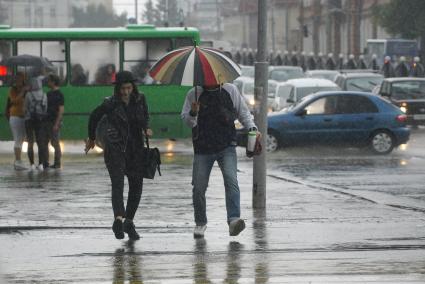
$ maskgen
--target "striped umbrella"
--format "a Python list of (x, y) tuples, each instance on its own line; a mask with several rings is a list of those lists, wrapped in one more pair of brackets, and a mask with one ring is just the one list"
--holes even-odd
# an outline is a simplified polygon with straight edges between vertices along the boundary
[(169, 84), (187, 86), (213, 86), (232, 81), (241, 75), (241, 70), (239, 66), (224, 54), (217, 50), (211, 48), (194, 46), (190, 46), (171, 51), (156, 62), (150, 69), (149, 74), (156, 80), (164, 84)]

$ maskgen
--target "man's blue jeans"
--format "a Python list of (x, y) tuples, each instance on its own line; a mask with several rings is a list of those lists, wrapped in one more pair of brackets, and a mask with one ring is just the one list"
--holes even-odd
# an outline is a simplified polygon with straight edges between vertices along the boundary
[(217, 161), (223, 176), (225, 189), (226, 199), (227, 221), (229, 222), (240, 217), (240, 192), (237, 179), (237, 158), (235, 146), (230, 146), (219, 152), (212, 154), (195, 154), (194, 158), (192, 178), (193, 192), (193, 201), (195, 222), (197, 226), (206, 225), (207, 223), (206, 208), (206, 200), (205, 196), (208, 185), (211, 170), (215, 161)]

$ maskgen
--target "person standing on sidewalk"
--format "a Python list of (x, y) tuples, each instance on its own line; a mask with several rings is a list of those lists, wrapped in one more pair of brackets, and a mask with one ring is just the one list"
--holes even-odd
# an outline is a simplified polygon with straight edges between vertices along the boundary
[(15, 170), (25, 170), (26, 168), (22, 160), (21, 159), (22, 147), (25, 137), (24, 101), (26, 92), (28, 89), (25, 85), (25, 74), (21, 72), (18, 72), (15, 78), (14, 85), (10, 88), (7, 100), (6, 109), (5, 111), (6, 117), (9, 122), (13, 137), (14, 141), (14, 153), (15, 157), (14, 166)]
[(30, 88), (25, 97), (25, 120), (26, 134), (28, 145), (28, 157), (30, 161), (30, 166), (31, 170), (35, 169), (34, 160), (34, 151), (33, 149), (34, 139), (37, 144), (38, 150), (38, 156), (39, 160), (38, 169), (43, 170), (48, 167), (48, 135), (46, 126), (47, 108), (47, 97), (42, 88), (42, 83), (43, 77), (41, 76), (30, 78)]
[[(104, 149), (104, 160), (110, 176), (112, 184), (112, 205), (115, 218), (113, 224), (112, 229), (117, 239), (124, 239), (124, 232), (128, 234), (130, 240), (138, 240), (141, 236), (136, 232), (133, 220), (136, 212), (138, 208), (142, 193), (143, 183), (143, 178), (142, 174), (144, 155), (144, 139), (145, 135), (151, 136), (152, 132), (149, 126), (149, 119), (148, 108), (145, 97), (142, 93), (139, 93), (134, 82), (136, 81), (131, 72), (127, 71), (119, 71), (116, 76), (114, 95), (105, 99), (103, 103), (92, 112), (89, 119), (88, 130), (88, 137), (85, 149), (86, 153), (95, 146), (95, 140), (104, 138), (102, 142)], [(126, 207), (124, 207), (123, 193), (124, 185), (124, 176), (128, 177), (129, 189), (128, 198)], [(103, 137), (96, 137), (96, 129), (101, 119), (105, 122), (104, 133), (98, 134)]]
[(59, 143), (60, 137), (60, 129), (62, 124), (62, 120), (64, 111), (64, 96), (59, 87), (60, 83), (60, 79), (57, 75), (53, 74), (48, 74), (47, 81), (48, 87), (52, 90), (47, 93), (47, 117), (46, 122), (47, 132), (49, 135), (49, 139), (51, 144), (54, 149), (54, 164), (49, 167), (51, 168), (57, 169), (61, 168), (61, 148)]
[[(223, 85), (198, 87), (191, 89), (187, 94), (181, 114), (183, 120), (192, 130), (192, 138), (194, 149), (194, 156), (192, 178), (194, 215), (195, 221), (194, 238), (202, 238), (207, 227), (206, 204), (205, 196), (213, 163), (217, 162), (223, 175), (226, 200), (227, 220), (230, 236), (237, 236), (245, 227), (245, 223), (240, 217), (240, 193), (237, 178), (236, 132), (234, 123), (235, 119), (239, 119), (246, 129), (257, 130), (249, 110), (242, 96), (235, 85), (227, 83)], [(194, 93), (196, 89), (198, 94)]]

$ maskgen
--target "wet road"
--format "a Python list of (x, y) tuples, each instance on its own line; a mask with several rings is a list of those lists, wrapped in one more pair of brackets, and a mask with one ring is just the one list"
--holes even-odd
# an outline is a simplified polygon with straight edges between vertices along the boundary
[[(14, 172), (10, 166), (11, 154), (0, 154), (0, 271), (9, 283), (425, 283), (425, 129), (415, 130), (408, 145), (387, 156), (374, 156), (358, 149), (292, 148), (268, 156), (267, 212), (253, 212), (251, 205), (252, 161), (244, 157), (241, 148), (238, 168), (241, 191), (242, 216), (247, 222), (247, 229), (239, 237), (229, 237), (225, 220), (224, 192), (221, 175), (216, 166), (213, 170), (207, 197), (209, 223), (204, 241), (192, 239), (191, 174), (191, 152), (188, 144), (177, 144), (178, 153), (163, 155), (163, 176), (152, 181), (146, 181), (141, 206), (134, 221), (143, 239), (135, 243), (115, 240), (111, 231), (112, 213), (110, 202), (110, 184), (101, 156), (94, 154), (86, 156), (70, 151), (65, 157), (63, 170), (44, 172)], [(163, 151), (170, 146), (161, 144)]]

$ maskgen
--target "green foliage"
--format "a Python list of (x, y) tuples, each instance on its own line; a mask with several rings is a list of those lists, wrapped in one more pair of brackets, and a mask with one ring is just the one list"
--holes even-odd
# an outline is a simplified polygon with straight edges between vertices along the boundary
[(384, 27), (391, 35), (400, 35), (404, 38), (416, 38), (425, 35), (425, 0), (393, 0), (386, 4), (379, 5), (374, 9), (374, 13), (380, 25)]
[(125, 13), (118, 15), (108, 12), (104, 6), (105, 5), (89, 5), (86, 10), (80, 8), (74, 7), (72, 12), (74, 21), (71, 27), (112, 27), (123, 26), (127, 24), (127, 14)]
[[(173, 26), (179, 26), (180, 21), (181, 21), (176, 1), (170, 0), (158, 0), (155, 7), (155, 18), (154, 22), (156, 26), (166, 26), (164, 25)], [(168, 3), (168, 8), (167, 5), (167, 1)]]
[(150, 0), (145, 3), (145, 8), (142, 17), (144, 23), (149, 24), (156, 24), (156, 19), (159, 18), (158, 14), (158, 10), (154, 8), (153, 2), (154, 1)]

